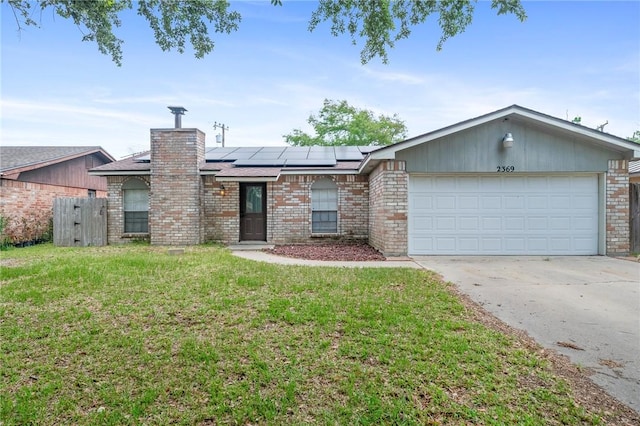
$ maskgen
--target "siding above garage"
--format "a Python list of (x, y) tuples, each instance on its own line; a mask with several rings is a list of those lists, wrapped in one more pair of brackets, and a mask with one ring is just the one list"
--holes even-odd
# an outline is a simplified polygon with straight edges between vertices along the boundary
[[(613, 152), (593, 143), (581, 136), (550, 132), (543, 128), (515, 118), (497, 120), (452, 134), (397, 152), (396, 158), (406, 161), (408, 173), (494, 173), (505, 167), (517, 173), (554, 172), (607, 172), (609, 160), (625, 158), (622, 153)], [(502, 139), (506, 133), (512, 133), (514, 140), (513, 148), (503, 148)]]

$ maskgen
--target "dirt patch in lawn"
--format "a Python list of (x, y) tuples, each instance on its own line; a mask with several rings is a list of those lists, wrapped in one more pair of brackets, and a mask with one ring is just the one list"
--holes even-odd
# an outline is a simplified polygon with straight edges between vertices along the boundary
[(276, 255), (294, 258), (310, 260), (333, 261), (384, 261), (385, 257), (379, 252), (372, 247), (366, 244), (294, 244), (292, 245), (285, 245), (277, 246), (271, 249), (264, 249), (270, 253)]

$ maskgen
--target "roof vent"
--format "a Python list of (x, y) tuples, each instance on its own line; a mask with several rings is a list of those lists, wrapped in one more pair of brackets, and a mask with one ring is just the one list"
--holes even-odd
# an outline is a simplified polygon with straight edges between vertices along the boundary
[(181, 128), (181, 116), (187, 111), (184, 107), (180, 106), (168, 106), (168, 107), (171, 111), (172, 115), (173, 113), (175, 117), (175, 123), (174, 127), (177, 128)]

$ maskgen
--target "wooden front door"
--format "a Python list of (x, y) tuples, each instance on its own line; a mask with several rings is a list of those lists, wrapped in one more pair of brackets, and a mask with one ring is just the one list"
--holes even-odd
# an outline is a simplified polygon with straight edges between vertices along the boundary
[(243, 241), (266, 241), (266, 183), (240, 183), (240, 239)]

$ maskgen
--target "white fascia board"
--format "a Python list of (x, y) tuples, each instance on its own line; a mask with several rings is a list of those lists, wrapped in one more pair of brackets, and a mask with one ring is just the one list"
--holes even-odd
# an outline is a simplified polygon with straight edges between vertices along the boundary
[(282, 170), (280, 175), (358, 175), (360, 171), (356, 170), (350, 170), (340, 169), (336, 170), (329, 169), (325, 170), (290, 170), (292, 171)]
[(92, 176), (126, 176), (147, 175), (151, 175), (151, 172), (148, 170), (143, 170), (141, 171), (111, 171), (93, 172), (89, 171), (88, 174)]
[(550, 126), (555, 127), (577, 134), (590, 138), (598, 140), (606, 144), (621, 148), (623, 148), (617, 151), (627, 151), (631, 150), (633, 153), (633, 158), (637, 158), (640, 154), (640, 145), (622, 138), (601, 131), (553, 117), (532, 111), (518, 108), (514, 112), (518, 115)]
[(278, 180), (279, 176), (277, 177), (234, 177), (231, 176), (227, 177), (216, 177), (216, 182), (274, 182)]

